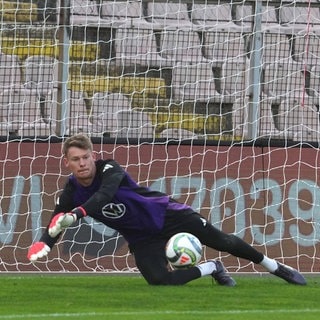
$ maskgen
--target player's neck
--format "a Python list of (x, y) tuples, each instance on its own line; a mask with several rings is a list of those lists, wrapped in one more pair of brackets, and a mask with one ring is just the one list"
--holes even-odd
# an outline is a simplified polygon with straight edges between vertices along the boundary
[(86, 187), (90, 186), (92, 184), (93, 180), (93, 178), (87, 178), (85, 179), (77, 179), (77, 181), (81, 186)]

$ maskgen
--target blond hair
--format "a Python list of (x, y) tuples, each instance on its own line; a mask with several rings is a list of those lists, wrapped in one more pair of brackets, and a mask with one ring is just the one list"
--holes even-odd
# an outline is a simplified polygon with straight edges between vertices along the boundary
[(91, 140), (86, 135), (82, 134), (77, 134), (68, 138), (67, 138), (63, 144), (62, 153), (65, 156), (67, 156), (67, 154), (70, 148), (72, 147), (76, 147), (84, 150), (88, 150), (92, 151), (93, 150), (93, 146)]

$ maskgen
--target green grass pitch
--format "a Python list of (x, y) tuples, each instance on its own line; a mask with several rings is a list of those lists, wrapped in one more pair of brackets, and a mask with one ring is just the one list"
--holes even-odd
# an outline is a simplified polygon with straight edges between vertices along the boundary
[(188, 320), (211, 319), (268, 320), (287, 319), (308, 320), (319, 319), (320, 313), (320, 276), (307, 276), (308, 286), (297, 286), (288, 284), (282, 280), (268, 275), (256, 276), (234, 275), (238, 285), (233, 288), (219, 286), (212, 282), (211, 277), (201, 278), (183, 286), (149, 286), (141, 276), (95, 275), (82, 275), (24, 275), (18, 276), (0, 275), (0, 320), (9, 319), (100, 319), (143, 320), (147, 319), (158, 320), (181, 319)]

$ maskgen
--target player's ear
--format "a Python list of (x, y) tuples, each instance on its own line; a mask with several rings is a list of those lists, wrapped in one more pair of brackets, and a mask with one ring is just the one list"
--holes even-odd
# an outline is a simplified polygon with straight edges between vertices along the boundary
[(63, 157), (63, 160), (65, 167), (68, 167), (69, 163), (67, 157)]

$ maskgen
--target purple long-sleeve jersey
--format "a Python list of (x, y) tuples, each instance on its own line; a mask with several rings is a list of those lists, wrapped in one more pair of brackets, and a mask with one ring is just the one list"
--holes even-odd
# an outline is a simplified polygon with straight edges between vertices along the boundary
[[(87, 187), (81, 186), (71, 174), (55, 208), (53, 215), (62, 212), (68, 212), (80, 206), (82, 210), (74, 210), (80, 219), (84, 212), (89, 216), (118, 231), (122, 234), (129, 244), (133, 244), (141, 240), (149, 238), (153, 235), (159, 233), (162, 229), (164, 224), (165, 214), (166, 210), (192, 210), (189, 206), (177, 202), (165, 194), (157, 191), (153, 191), (146, 187), (139, 186), (122, 168), (115, 160), (98, 160), (96, 163), (96, 175), (91, 185)], [(40, 240), (46, 242), (51, 248), (57, 240), (58, 237), (54, 239), (50, 238), (47, 229)]]

